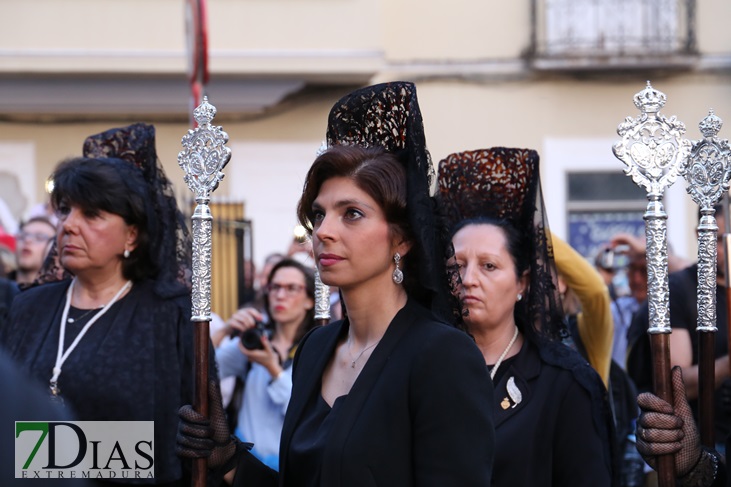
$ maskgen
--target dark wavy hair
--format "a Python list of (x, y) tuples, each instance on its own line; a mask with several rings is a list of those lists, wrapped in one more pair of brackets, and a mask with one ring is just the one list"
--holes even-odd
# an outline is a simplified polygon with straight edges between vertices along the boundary
[(297, 213), (300, 223), (312, 233), (314, 216), (312, 206), (324, 182), (335, 177), (343, 177), (352, 180), (356, 186), (365, 192), (378, 203), (393, 235), (401, 237), (412, 245), (411, 249), (403, 258), (404, 287), (410, 296), (418, 289), (417, 275), (414, 256), (419, 254), (409, 220), (406, 197), (407, 193), (406, 172), (403, 165), (396, 156), (379, 147), (368, 147), (335, 145), (316, 158), (306, 177), (302, 196), (298, 204)]
[[(296, 269), (302, 273), (304, 277), (306, 295), (315, 302), (315, 283), (314, 270), (291, 258), (284, 258), (274, 265), (267, 278), (267, 284), (271, 283), (272, 279), (279, 270), (283, 268), (292, 268)], [(302, 338), (308, 331), (316, 326), (314, 318), (314, 305), (306, 314), (299, 326), (293, 341), (293, 346), (296, 346)], [(264, 304), (268, 314), (271, 316), (269, 297), (268, 292), (264, 294)]]
[(156, 224), (154, 220), (154, 210), (149, 207), (149, 199), (147, 195), (147, 185), (140, 170), (132, 164), (123, 160), (110, 158), (100, 159), (79, 157), (62, 161), (51, 176), (54, 185), (51, 195), (51, 204), (59, 216), (61, 226), (66, 211), (72, 206), (77, 206), (86, 214), (95, 215), (102, 211), (118, 215), (128, 224), (137, 227), (136, 246), (128, 258), (122, 260), (122, 271), (124, 278), (137, 281), (147, 277), (153, 278), (157, 275), (158, 269), (150, 254), (150, 244), (151, 226)]

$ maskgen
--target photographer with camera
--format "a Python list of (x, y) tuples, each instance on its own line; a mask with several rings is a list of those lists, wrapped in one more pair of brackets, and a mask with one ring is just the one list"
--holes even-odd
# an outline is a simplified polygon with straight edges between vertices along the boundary
[(232, 315), (227, 322), (227, 326), (234, 339), (218, 348), (216, 354), (220, 377), (238, 376), (244, 383), (242, 397), (233, 396), (239, 407), (228, 413), (236, 415), (237, 421), (235, 433), (241, 440), (255, 444), (251, 452), (271, 468), (277, 469), (281, 431), (292, 388), (292, 361), (297, 345), (303, 336), (314, 326), (314, 271), (298, 262), (288, 258), (276, 263), (269, 275), (264, 299), (270, 322), (262, 323), (263, 315), (254, 308), (242, 308)]

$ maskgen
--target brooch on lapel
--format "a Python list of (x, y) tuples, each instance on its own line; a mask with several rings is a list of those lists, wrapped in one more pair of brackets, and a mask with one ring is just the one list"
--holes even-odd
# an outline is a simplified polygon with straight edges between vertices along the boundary
[[(508, 381), (506, 386), (508, 394), (510, 398), (505, 397), (500, 404), (503, 409), (514, 408), (522, 401), (522, 394), (516, 385), (514, 377), (510, 377)], [(512, 407), (511, 404), (511, 399), (512, 401)]]

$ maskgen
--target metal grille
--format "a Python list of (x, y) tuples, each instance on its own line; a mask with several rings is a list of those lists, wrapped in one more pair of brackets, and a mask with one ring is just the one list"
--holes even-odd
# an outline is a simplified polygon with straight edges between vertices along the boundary
[(694, 28), (695, 0), (533, 0), (533, 49), (536, 55), (544, 57), (585, 57), (686, 54), (695, 51)]

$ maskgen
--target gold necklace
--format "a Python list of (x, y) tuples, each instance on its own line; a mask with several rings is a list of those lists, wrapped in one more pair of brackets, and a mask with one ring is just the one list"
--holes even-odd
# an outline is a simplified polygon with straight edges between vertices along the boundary
[[(356, 363), (364, 353), (366, 351), (376, 346), (380, 341), (380, 339), (373, 343), (373, 344), (369, 345), (362, 350), (351, 362), (351, 368), (355, 368)], [(353, 358), (353, 356), (350, 350), (350, 347), (348, 347), (348, 352), (351, 358)]]

